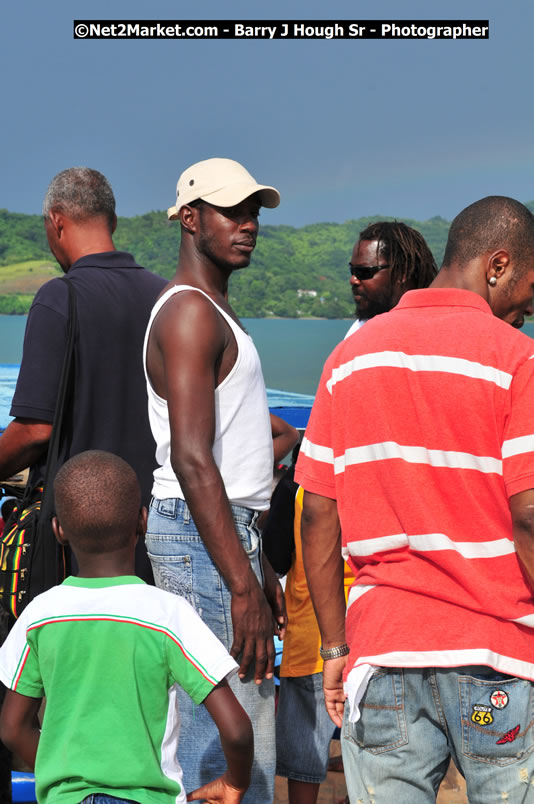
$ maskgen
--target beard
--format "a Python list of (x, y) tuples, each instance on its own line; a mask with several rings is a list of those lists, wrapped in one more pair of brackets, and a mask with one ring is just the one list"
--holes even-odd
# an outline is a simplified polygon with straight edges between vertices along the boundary
[(391, 292), (375, 295), (371, 298), (362, 293), (359, 299), (355, 299), (356, 311), (357, 318), (361, 320), (366, 321), (377, 315), (390, 311), (396, 302), (394, 300)]

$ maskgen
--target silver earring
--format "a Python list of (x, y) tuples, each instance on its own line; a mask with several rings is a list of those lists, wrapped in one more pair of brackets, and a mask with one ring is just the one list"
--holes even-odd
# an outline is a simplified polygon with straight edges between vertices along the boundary
[(497, 282), (497, 278), (494, 276), (493, 276), (489, 278), (488, 283), (489, 285), (493, 287), (496, 286)]

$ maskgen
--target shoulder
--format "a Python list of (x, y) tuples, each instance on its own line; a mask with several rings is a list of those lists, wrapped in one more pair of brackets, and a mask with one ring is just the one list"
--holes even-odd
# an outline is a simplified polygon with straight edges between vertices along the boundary
[(40, 305), (56, 311), (66, 315), (68, 310), (68, 288), (62, 277), (57, 277), (45, 283), (37, 292), (32, 303), (32, 307)]
[(480, 350), (489, 349), (494, 355), (494, 366), (514, 376), (523, 369), (530, 373), (534, 372), (534, 340), (525, 333), (518, 330), (502, 320), (492, 316), (487, 323), (488, 330), (479, 346)]
[[(185, 337), (189, 340), (212, 336), (224, 332), (223, 319), (212, 301), (200, 290), (193, 288), (185, 288), (170, 295), (161, 306), (154, 319), (153, 330), (158, 338), (163, 337), (168, 334), (173, 334), (177, 337)], [(166, 293), (173, 288), (167, 288)], [(164, 298), (165, 292), (160, 298)]]

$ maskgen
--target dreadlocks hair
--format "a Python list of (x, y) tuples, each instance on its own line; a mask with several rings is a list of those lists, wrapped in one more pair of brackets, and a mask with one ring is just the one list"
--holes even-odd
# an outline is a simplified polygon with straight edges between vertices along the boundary
[(406, 287), (414, 289), (428, 287), (438, 273), (438, 267), (431, 252), (422, 235), (412, 228), (401, 222), (395, 221), (391, 222), (381, 221), (370, 225), (360, 233), (359, 239), (366, 241), (378, 240), (377, 251), (387, 262), (391, 267), (391, 284), (398, 282)]
[(470, 261), (488, 252), (503, 248), (507, 249), (515, 262), (523, 265), (534, 260), (534, 217), (527, 207), (514, 199), (502, 196), (488, 196), (472, 204), (459, 213), (453, 221), (450, 228), (443, 263), (443, 267), (449, 267), (453, 262), (463, 267)]

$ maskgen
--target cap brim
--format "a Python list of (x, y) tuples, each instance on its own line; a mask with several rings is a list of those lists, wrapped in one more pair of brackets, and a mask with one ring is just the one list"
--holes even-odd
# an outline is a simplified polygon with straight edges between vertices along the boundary
[(240, 184), (236, 184), (222, 188), (213, 192), (197, 196), (189, 200), (184, 200), (180, 207), (174, 206), (169, 207), (167, 211), (168, 220), (178, 220), (181, 207), (199, 198), (213, 205), (223, 207), (231, 207), (241, 202), (252, 195), (258, 193), (260, 199), (261, 205), (267, 208), (274, 208), (278, 206), (280, 202), (280, 193), (273, 187), (255, 184), (250, 182)]
[(258, 192), (262, 206), (269, 208), (274, 208), (278, 206), (280, 202), (280, 193), (273, 187), (260, 185), (253, 183), (248, 182), (240, 184), (236, 184), (225, 187), (212, 193), (200, 196), (202, 199), (215, 206), (228, 207), (234, 206), (254, 194)]

